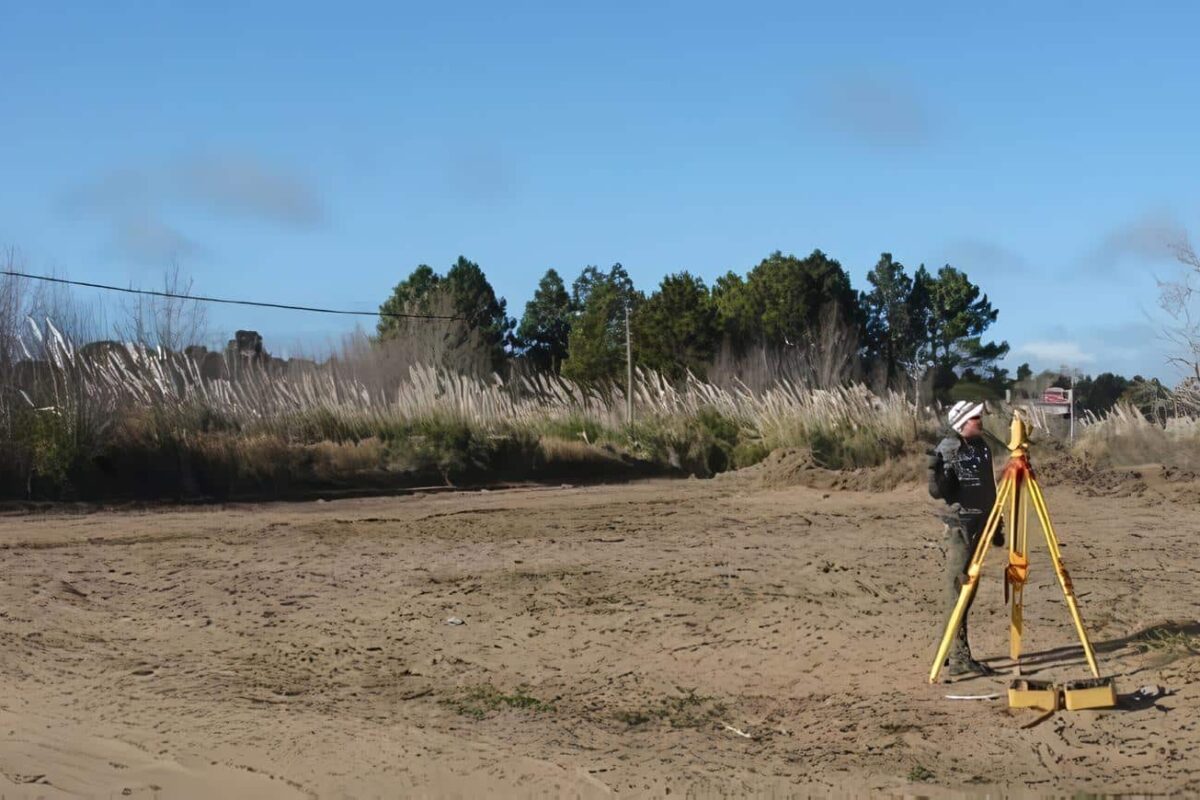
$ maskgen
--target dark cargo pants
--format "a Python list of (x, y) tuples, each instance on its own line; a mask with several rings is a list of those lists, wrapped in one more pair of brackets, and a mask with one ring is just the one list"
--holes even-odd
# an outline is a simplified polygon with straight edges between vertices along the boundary
[[(944, 579), (945, 605), (945, 620), (949, 618), (958, 601), (961, 587), (966, 580), (969, 566), (982, 531), (972, 532), (971, 528), (978, 528), (982, 526), (961, 522), (948, 522), (945, 526), (944, 548), (946, 555)], [(961, 624), (953, 640), (949, 654), (949, 663), (966, 663), (971, 657), (968, 639), (968, 616), (975, 597), (971, 597), (964, 611)]]

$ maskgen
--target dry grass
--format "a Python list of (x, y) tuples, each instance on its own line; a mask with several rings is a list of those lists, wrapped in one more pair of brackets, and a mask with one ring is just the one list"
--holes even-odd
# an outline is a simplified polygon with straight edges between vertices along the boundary
[(1107, 415), (1084, 426), (1075, 446), (1078, 453), (1103, 466), (1122, 467), (1159, 463), (1190, 470), (1200, 469), (1200, 417), (1181, 416), (1168, 419), (1165, 425), (1150, 421), (1137, 410), (1127, 406), (1119, 406)]
[[(161, 494), (273, 493), (296, 487), (372, 485), (405, 475), (449, 482), (491, 476), (615, 475), (639, 461), (702, 476), (753, 464), (780, 448), (809, 450), (816, 464), (835, 469), (883, 464), (937, 437), (938, 420), (899, 395), (878, 396), (858, 384), (819, 390), (785, 379), (758, 391), (733, 378), (723, 387), (689, 376), (677, 384), (644, 370), (635, 372), (633, 426), (625, 425), (623, 387), (600, 390), (548, 375), (521, 375), (513, 380), (483, 378), (410, 363), (397, 375), (395, 353), (359, 342), (335, 358), (298, 371), (274, 372), (227, 363), (232, 379), (207, 379), (189, 356), (128, 344), (83, 355), (50, 321), (27, 325), (18, 349), (35, 358), (17, 381), (12, 370), (0, 393), (0, 437), (6, 445), (0, 468), (7, 495), (89, 492), (83, 485), (116, 486), (123, 478)], [(1121, 408), (1082, 427), (1075, 450), (1093, 462), (1116, 466), (1156, 462), (1200, 470), (1200, 421), (1177, 416), (1162, 427), (1129, 408)], [(97, 484), (96, 471), (107, 463), (118, 478)]]
[(778, 447), (810, 447), (820, 464), (834, 467), (878, 464), (933, 435), (936, 423), (899, 395), (876, 396), (860, 386), (816, 390), (785, 380), (759, 392), (739, 383), (721, 388), (690, 376), (677, 385), (644, 370), (636, 372), (633, 398), (635, 425), (624, 423), (625, 398), (621, 386), (601, 391), (552, 376), (521, 376), (507, 383), (495, 375), (485, 378), (409, 363), (402, 377), (389, 373), (395, 361), (386, 349), (355, 348), (357, 361), (333, 359), (306, 369), (281, 373), (228, 363), (233, 379), (202, 377), (198, 364), (186, 355), (131, 344), (85, 356), (51, 322), (29, 326), (22, 348), (40, 357), (21, 379), (6, 381), (0, 396), (0, 437), (8, 444), (6, 469), (28, 493), (53, 494), (72, 484), (94, 483), (97, 464), (119, 474), (149, 476), (159, 492), (175, 473), (195, 472), (190, 493), (269, 492), (289, 486), (351, 481), (368, 473), (418, 473), (448, 480), (497, 472), (550, 474), (571, 465), (604, 469), (639, 459), (703, 476), (751, 463)]

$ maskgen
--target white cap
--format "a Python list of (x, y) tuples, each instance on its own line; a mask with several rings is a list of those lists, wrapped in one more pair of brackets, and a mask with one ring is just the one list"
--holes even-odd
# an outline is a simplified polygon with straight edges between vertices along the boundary
[(951, 408), (948, 414), (949, 426), (960, 434), (967, 422), (973, 417), (982, 416), (985, 410), (985, 402), (958, 401)]

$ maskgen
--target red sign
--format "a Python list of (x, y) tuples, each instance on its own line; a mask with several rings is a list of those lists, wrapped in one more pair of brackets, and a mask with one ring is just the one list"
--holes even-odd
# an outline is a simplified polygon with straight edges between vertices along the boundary
[(1068, 405), (1070, 402), (1070, 395), (1069, 390), (1058, 388), (1051, 388), (1044, 391), (1042, 398), (1042, 403)]

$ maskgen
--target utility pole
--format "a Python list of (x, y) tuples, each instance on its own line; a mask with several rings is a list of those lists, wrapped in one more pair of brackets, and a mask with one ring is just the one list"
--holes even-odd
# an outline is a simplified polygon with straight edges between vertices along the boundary
[(626, 360), (627, 364), (626, 407), (626, 419), (627, 425), (632, 425), (633, 419), (633, 378), (632, 359), (630, 317), (629, 301), (627, 297), (625, 303)]
[(1071, 373), (1070, 406), (1070, 440), (1073, 441), (1074, 437), (1074, 403), (1075, 399), (1074, 395), (1075, 385), (1075, 369), (1071, 368)]

